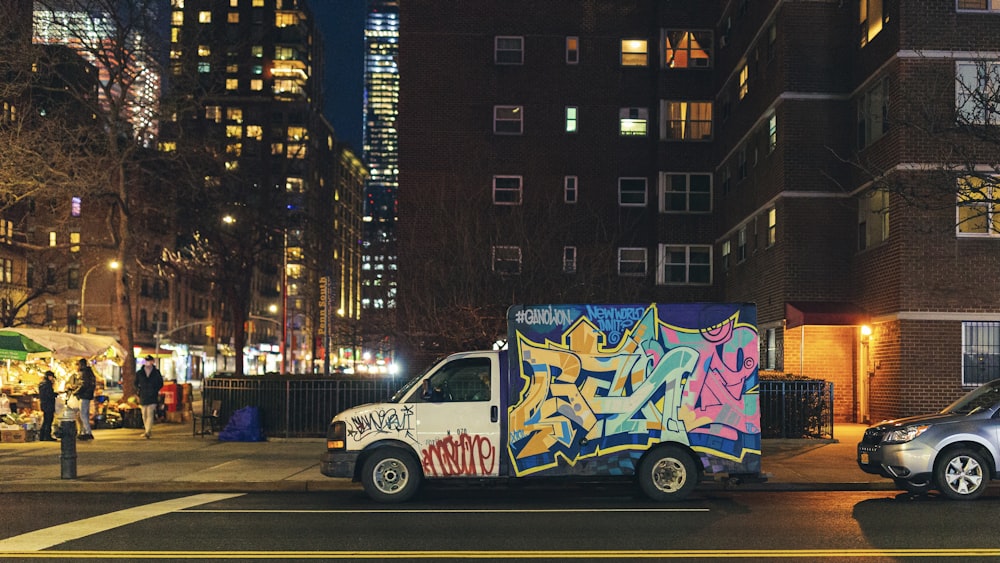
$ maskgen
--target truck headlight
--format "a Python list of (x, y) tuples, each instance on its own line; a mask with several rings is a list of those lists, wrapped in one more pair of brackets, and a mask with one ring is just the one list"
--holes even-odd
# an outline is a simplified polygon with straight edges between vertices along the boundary
[(926, 431), (931, 425), (918, 425), (916, 426), (909, 426), (891, 431), (885, 434), (882, 441), (885, 444), (905, 443), (913, 440)]
[(328, 427), (327, 436), (327, 450), (342, 450), (346, 448), (346, 423), (343, 421), (335, 421)]

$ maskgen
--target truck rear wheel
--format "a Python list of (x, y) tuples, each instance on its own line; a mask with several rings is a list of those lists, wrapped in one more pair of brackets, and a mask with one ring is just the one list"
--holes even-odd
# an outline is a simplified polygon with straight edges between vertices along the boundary
[(407, 501), (417, 493), (422, 479), (421, 470), (415, 459), (407, 452), (399, 448), (391, 447), (383, 447), (374, 451), (365, 462), (362, 469), (361, 480), (366, 494), (375, 501), (386, 503)]
[(694, 462), (688, 454), (679, 448), (672, 446), (664, 446), (649, 453), (639, 466), (638, 483), (643, 492), (651, 499), (658, 502), (680, 501), (687, 497), (696, 485), (697, 479), (696, 468)]

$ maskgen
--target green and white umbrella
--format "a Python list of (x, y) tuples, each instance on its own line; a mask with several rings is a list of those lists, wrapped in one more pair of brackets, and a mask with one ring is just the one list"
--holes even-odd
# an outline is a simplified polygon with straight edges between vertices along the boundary
[(52, 355), (50, 349), (19, 333), (11, 331), (4, 330), (0, 332), (0, 360), (4, 359), (17, 360), (22, 361), (49, 357)]

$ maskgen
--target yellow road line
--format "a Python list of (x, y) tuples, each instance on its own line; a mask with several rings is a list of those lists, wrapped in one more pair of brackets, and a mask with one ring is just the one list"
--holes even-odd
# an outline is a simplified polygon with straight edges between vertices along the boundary
[(504, 559), (546, 558), (554, 559), (613, 558), (711, 559), (734, 558), (787, 558), (794, 559), (878, 557), (953, 557), (958, 558), (981, 557), (1000, 558), (1000, 548), (920, 548), (886, 549), (863, 549), (699, 550), (573, 550), (497, 551), (247, 551), (67, 551), (0, 551), (0, 557), (14, 557), (32, 559), (65, 558), (84, 559), (398, 559), (449, 558)]

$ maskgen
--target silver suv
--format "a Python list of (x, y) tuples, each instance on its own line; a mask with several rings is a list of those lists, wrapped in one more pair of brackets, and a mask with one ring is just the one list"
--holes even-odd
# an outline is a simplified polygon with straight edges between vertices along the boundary
[(983, 494), (989, 481), (997, 476), (997, 468), (1000, 462), (1000, 381), (995, 380), (970, 392), (937, 414), (927, 415), (884, 421), (867, 429), (857, 449), (858, 453), (857, 462), (863, 471), (893, 479), (898, 488), (911, 492), (922, 493), (936, 488), (951, 499), (972, 500)]

